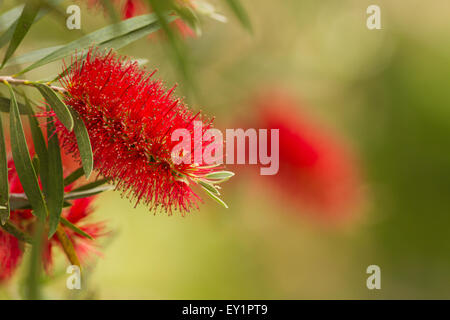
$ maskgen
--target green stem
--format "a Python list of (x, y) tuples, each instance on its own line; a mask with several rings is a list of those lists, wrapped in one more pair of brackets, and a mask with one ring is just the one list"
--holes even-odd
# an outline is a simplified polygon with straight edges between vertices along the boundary
[(26, 286), (26, 292), (25, 290), (26, 299), (31, 300), (37, 300), (41, 298), (40, 282), (39, 280), (41, 275), (42, 269), (42, 251), (44, 242), (44, 238), (45, 224), (41, 221), (37, 219), (37, 227), (35, 231), (33, 244), (29, 258), (29, 263), (27, 272), (25, 280)]

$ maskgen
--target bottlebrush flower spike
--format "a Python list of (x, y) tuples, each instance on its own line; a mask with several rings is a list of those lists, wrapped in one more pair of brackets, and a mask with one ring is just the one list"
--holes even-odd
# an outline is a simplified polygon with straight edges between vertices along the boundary
[[(151, 79), (155, 72), (148, 74), (139, 68), (137, 64), (115, 55), (112, 51), (106, 53), (90, 48), (85, 58), (74, 60), (70, 72), (61, 80), (67, 91), (65, 103), (79, 113), (87, 128), (91, 142), (94, 156), (94, 167), (103, 176), (110, 179), (126, 196), (134, 199), (137, 204), (142, 201), (153, 209), (162, 208), (170, 214), (174, 209), (184, 213), (198, 207), (200, 199), (192, 189), (192, 183), (205, 182), (207, 174), (218, 171), (217, 166), (208, 166), (204, 163), (174, 164), (171, 158), (171, 150), (179, 143), (171, 141), (171, 136), (175, 129), (187, 129), (192, 138), (192, 147), (197, 144), (194, 140), (194, 121), (203, 121), (200, 113), (193, 114), (180, 99), (172, 97), (173, 88), (167, 91), (161, 81)], [(66, 151), (77, 154), (77, 144), (74, 134), (68, 132), (63, 125), (57, 122), (57, 129), (60, 133), (62, 144)], [(212, 120), (204, 119), (202, 129), (202, 136), (212, 125)], [(208, 146), (216, 142), (211, 141), (202, 144), (202, 152)]]

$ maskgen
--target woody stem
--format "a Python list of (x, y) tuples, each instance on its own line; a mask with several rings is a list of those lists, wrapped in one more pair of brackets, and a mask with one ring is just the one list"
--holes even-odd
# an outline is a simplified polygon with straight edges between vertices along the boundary
[(45, 84), (55, 91), (57, 91), (61, 93), (65, 93), (66, 89), (61, 87), (50, 85), (50, 82), (44, 83), (46, 82), (33, 81), (22, 79), (18, 79), (11, 76), (0, 76), (0, 83), (4, 83), (6, 82), (11, 84), (12, 85), (20, 85), (33, 86), (36, 84), (42, 83)]

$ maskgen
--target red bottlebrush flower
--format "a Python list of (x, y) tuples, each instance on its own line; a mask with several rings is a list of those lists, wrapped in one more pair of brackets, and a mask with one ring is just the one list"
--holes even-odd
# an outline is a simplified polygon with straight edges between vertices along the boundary
[(11, 235), (0, 229), (0, 282), (3, 282), (11, 277), (18, 266), (21, 260), (23, 253), (23, 249), (18, 239)]
[[(73, 200), (71, 207), (63, 210), (62, 216), (82, 230), (91, 236), (94, 240), (86, 238), (78, 234), (66, 227), (64, 227), (66, 233), (70, 238), (79, 257), (82, 261), (86, 259), (89, 254), (94, 253), (99, 254), (95, 244), (95, 239), (106, 234), (104, 223), (100, 222), (90, 223), (83, 223), (85, 219), (92, 214), (91, 204), (95, 197), (91, 197)], [(24, 244), (16, 238), (0, 228), (0, 282), (8, 280), (14, 273), (20, 263), (24, 250)], [(14, 210), (10, 212), (10, 222), (22, 231), (29, 232), (33, 230), (36, 219), (33, 215), (31, 210), (26, 209), (22, 210)], [(56, 235), (49, 240), (45, 237), (43, 246), (42, 257), (43, 264), (46, 271), (50, 272), (53, 262), (52, 248), (56, 244), (60, 244)], [(24, 193), (23, 189), (18, 177), (13, 161), (11, 159), (8, 163), (9, 172), (8, 177), (11, 193)], [(66, 170), (68, 161), (63, 158), (64, 169)], [(70, 184), (65, 191), (70, 191), (74, 184)]]
[(127, 19), (135, 16), (136, 15), (141, 14), (146, 11), (146, 7), (144, 3), (140, 0), (126, 0), (122, 10), (123, 14), (123, 19)]
[(255, 100), (255, 105), (259, 113), (259, 127), (270, 129), (279, 129), (279, 172), (275, 175), (262, 177), (278, 188), (285, 200), (304, 209), (317, 213), (320, 218), (329, 221), (334, 219), (341, 220), (354, 211), (361, 199), (360, 189), (361, 185), (357, 162), (345, 143), (339, 140), (335, 134), (328, 133), (326, 129), (318, 125), (309, 117), (299, 111), (299, 106), (293, 98), (283, 93), (272, 91)]
[[(86, 259), (93, 253), (97, 255), (101, 255), (95, 240), (107, 234), (105, 223), (103, 222), (86, 223), (85, 221), (92, 213), (92, 203), (96, 197), (92, 197), (79, 199), (74, 200), (71, 207), (63, 211), (62, 216), (63, 217), (83, 231), (91, 236), (93, 240), (85, 237), (66, 227), (64, 227), (66, 233), (71, 240), (78, 257), (82, 263), (85, 263)], [(44, 265), (47, 272), (51, 269), (52, 261), (52, 249), (53, 245), (60, 245), (59, 240), (55, 234), (45, 245), (44, 249)]]
[[(192, 189), (190, 183), (196, 183), (198, 179), (218, 169), (201, 163), (185, 164), (174, 164), (171, 158), (171, 151), (179, 143), (171, 141), (172, 133), (178, 129), (186, 129), (192, 136), (192, 146), (196, 145), (194, 131), (194, 121), (201, 121), (200, 113), (194, 114), (177, 98), (172, 97), (173, 88), (168, 92), (160, 81), (150, 79), (154, 75), (139, 69), (136, 63), (127, 61), (111, 52), (105, 54), (91, 48), (85, 58), (74, 61), (70, 72), (62, 81), (68, 93), (65, 98), (65, 103), (77, 111), (86, 125), (91, 141), (94, 157), (94, 166), (101, 175), (112, 180), (118, 189), (136, 200), (136, 204), (142, 201), (152, 208), (159, 207), (171, 213), (174, 209), (185, 213), (198, 206), (199, 198)], [(77, 146), (75, 136), (58, 123), (56, 129), (60, 131), (63, 147), (70, 153), (77, 153)], [(211, 121), (203, 121), (202, 135), (212, 126)], [(215, 142), (202, 143), (202, 152), (206, 147)]]
[(182, 20), (180, 19), (176, 19), (173, 23), (176, 27), (184, 39), (185, 38), (194, 38), (196, 37), (196, 33)]

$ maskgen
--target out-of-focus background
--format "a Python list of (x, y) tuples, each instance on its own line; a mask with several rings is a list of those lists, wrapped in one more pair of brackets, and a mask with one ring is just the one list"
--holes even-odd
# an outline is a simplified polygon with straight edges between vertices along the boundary
[[(450, 298), (450, 43), (450, 1), (400, 0), (396, 1), (376, 0), (279, 0), (242, 0), (253, 24), (253, 35), (246, 32), (220, 1), (212, 1), (230, 20), (225, 24), (205, 18), (202, 37), (185, 39), (198, 92), (191, 94), (168, 56), (162, 39), (143, 39), (121, 50), (122, 54), (148, 59), (147, 69), (159, 68), (157, 75), (169, 85), (180, 84), (176, 92), (193, 108), (215, 116), (217, 128), (254, 127), (283, 127), (287, 133), (280, 132), (280, 146), (297, 151), (280, 150), (280, 177), (259, 176), (257, 169), (246, 166), (229, 167), (238, 174), (223, 186), (223, 198), (231, 208), (223, 209), (207, 198), (200, 209), (184, 217), (150, 213), (144, 205), (136, 208), (116, 192), (102, 194), (96, 204), (95, 218), (107, 221), (113, 235), (103, 241), (102, 257), (95, 261), (84, 289), (72, 297), (65, 287), (65, 262), (62, 256), (56, 267), (54, 280), (45, 283), (44, 293), (47, 298), (151, 299), (261, 299)], [(101, 10), (89, 9), (84, 1), (75, 1), (82, 9), (82, 30), (67, 31), (63, 17), (46, 17), (31, 30), (17, 54), (65, 43), (108, 23), (108, 17)], [(368, 6), (373, 4), (381, 7), (381, 30), (369, 30), (366, 25)], [(377, 264), (381, 269), (381, 290), (368, 290), (366, 267)], [(29, 78), (40, 79), (40, 74), (54, 74), (61, 70), (61, 63), (55, 63), (26, 74)], [(16, 297), (19, 289), (14, 284), (0, 289), (0, 297)], [(5, 1), (4, 8), (10, 7), (11, 1)], [(303, 154), (311, 159), (303, 163)]]

